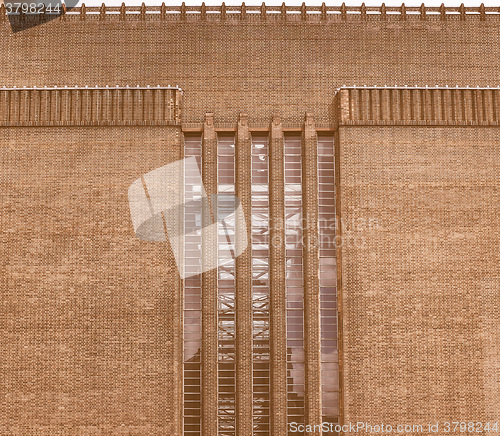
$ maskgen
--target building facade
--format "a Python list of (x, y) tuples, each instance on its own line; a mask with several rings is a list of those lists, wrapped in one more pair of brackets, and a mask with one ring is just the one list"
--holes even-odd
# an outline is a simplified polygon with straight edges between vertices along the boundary
[[(1, 6), (0, 91), (2, 326), (6, 358), (3, 363), (0, 433), (20, 435), (112, 434), (214, 436), (329, 434), (320, 424), (423, 425), (405, 433), (431, 434), (428, 424), (440, 423), (435, 434), (447, 434), (445, 422), (475, 422), (499, 435), (500, 405), (499, 151), (500, 95), (499, 85), (500, 41), (498, 9), (486, 8), (287, 7), (243, 6), (200, 7), (76, 8), (51, 21), (15, 33)], [(206, 194), (218, 197), (211, 214), (228, 217), (238, 204), (245, 220), (230, 219), (214, 234), (200, 231), (183, 234), (183, 271), (195, 272), (183, 279), (169, 243), (138, 240), (131, 225), (127, 191), (131, 183), (150, 171), (189, 157), (197, 162)], [(186, 202), (200, 200), (201, 187), (193, 188), (187, 169), (182, 180), (171, 181), (171, 186), (181, 187)], [(205, 222), (199, 211), (185, 210), (183, 229)], [(249, 246), (236, 257), (228, 240), (244, 233)], [(218, 267), (207, 270), (203, 265), (216, 259)]]

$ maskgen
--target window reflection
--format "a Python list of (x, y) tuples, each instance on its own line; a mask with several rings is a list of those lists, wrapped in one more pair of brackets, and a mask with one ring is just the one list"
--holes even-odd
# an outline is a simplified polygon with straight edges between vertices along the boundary
[[(201, 280), (200, 275), (195, 275), (184, 280), (184, 436), (199, 436), (201, 432)], [(198, 230), (184, 237), (185, 260), (184, 265), (185, 270), (195, 273), (201, 272), (200, 266), (201, 234)], [(184, 150), (186, 158), (195, 157), (201, 169), (201, 135), (186, 136)], [(189, 171), (185, 171), (185, 203), (201, 198), (201, 186), (193, 186), (194, 179), (189, 175)], [(185, 223), (193, 228), (193, 223), (201, 223), (201, 215), (195, 210), (185, 208)]]
[(251, 205), (252, 269), (252, 307), (253, 317), (252, 321), (253, 339), (253, 435), (269, 435), (270, 406), (270, 369), (269, 304), (269, 202), (268, 159), (268, 137), (252, 135), (251, 177), (252, 187)]
[[(252, 179), (251, 198), (252, 307), (253, 359), (253, 435), (269, 435), (270, 408), (269, 251), (269, 194), (268, 137), (252, 135), (251, 175)], [(285, 256), (287, 344), (287, 408), (288, 422), (304, 422), (305, 367), (304, 362), (304, 318), (302, 244), (302, 163), (301, 137), (297, 135), (286, 135), (284, 153)], [(323, 421), (336, 422), (338, 414), (338, 366), (336, 276), (334, 169), (333, 136), (318, 136), (318, 155), (320, 259), (319, 272), (321, 324), (321, 346)], [(230, 242), (234, 233), (234, 220), (226, 219), (226, 227), (218, 229), (218, 340), (218, 436), (235, 436), (235, 264)], [(201, 280), (199, 275), (184, 280), (184, 435), (199, 436), (201, 431)], [(234, 210), (233, 197), (235, 190), (235, 137), (231, 135), (218, 135), (217, 156), (217, 178), (219, 195), (218, 208), (219, 215)], [(192, 271), (200, 271), (201, 234), (196, 232), (185, 236), (185, 269)], [(195, 156), (201, 166), (201, 136), (186, 136), (185, 145), (185, 157)], [(186, 187), (186, 200), (200, 198), (200, 186)], [(202, 218), (193, 211), (186, 211), (186, 223), (200, 223)], [(185, 185), (189, 186), (189, 175)]]
[(322, 394), (323, 421), (336, 422), (338, 418), (338, 384), (339, 376), (338, 372), (337, 313), (336, 275), (335, 226), (334, 161), (334, 142), (333, 135), (318, 136), (318, 154), (319, 200), (318, 204), (320, 243), (320, 269), (319, 273), (320, 295), (321, 342)]
[(284, 149), (284, 186), (285, 214), (286, 292), (287, 322), (287, 408), (288, 422), (304, 423), (304, 387), (305, 383), (304, 360), (303, 291), (302, 236), (302, 166), (301, 137), (296, 135), (286, 135)]
[[(220, 226), (218, 230), (218, 256), (219, 260), (218, 275), (218, 387), (219, 391), (218, 398), (218, 436), (235, 436), (235, 295), (235, 265), (233, 249), (230, 243), (235, 231), (234, 219), (225, 218), (225, 226)], [(233, 134), (228, 135), (218, 135), (217, 155), (218, 199), (218, 216), (225, 216), (234, 212), (235, 176), (235, 139)]]

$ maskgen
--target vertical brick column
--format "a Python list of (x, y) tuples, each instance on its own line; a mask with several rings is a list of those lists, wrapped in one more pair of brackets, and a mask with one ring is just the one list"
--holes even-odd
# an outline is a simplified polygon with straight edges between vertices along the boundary
[(270, 262), (270, 361), (271, 405), (271, 435), (287, 435), (287, 389), (286, 385), (287, 367), (286, 317), (285, 256), (285, 228), (284, 205), (284, 137), (282, 128), (281, 119), (275, 116), (271, 124), (269, 143), (269, 196), (270, 238), (269, 250)]
[[(336, 234), (336, 244), (337, 248), (336, 252), (337, 270), (337, 293), (338, 345), (339, 369), (339, 424), (344, 425), (344, 379), (343, 375), (344, 361), (343, 321), (343, 293), (342, 270), (342, 237), (343, 231), (342, 227), (341, 204), (340, 167), (340, 135), (338, 129), (334, 136), (335, 176)], [(403, 107), (402, 100), (402, 92), (398, 93), (401, 103), (401, 107)]]
[[(203, 340), (202, 349), (202, 427), (204, 436), (217, 436), (218, 421), (217, 417), (218, 407), (217, 348), (218, 323), (217, 318), (217, 269), (210, 269), (202, 274), (202, 336)], [(202, 145), (202, 180), (208, 197), (217, 193), (217, 139), (214, 125), (213, 114), (207, 113), (205, 118)], [(208, 262), (212, 266), (217, 254), (217, 232), (203, 230), (202, 235), (202, 265), (205, 270)], [(211, 211), (209, 201), (203, 204), (202, 214), (203, 226), (205, 227), (212, 222), (212, 216), (215, 211)]]
[[(317, 136), (312, 114), (306, 113), (302, 137), (303, 211), (303, 254), (304, 276), (304, 314), (305, 358), (305, 407), (306, 423), (313, 425), (321, 424), (322, 419), (321, 400), (320, 331), (319, 269), (318, 218), (318, 187), (317, 164)], [(319, 431), (310, 434), (320, 435)]]
[[(252, 410), (253, 406), (252, 385), (252, 280), (251, 257), (251, 140), (249, 131), (247, 115), (240, 113), (235, 148), (235, 194), (240, 200), (245, 219), (248, 248), (244, 253), (237, 257), (235, 262), (236, 268), (236, 435), (252, 435)], [(241, 222), (236, 220), (236, 241), (238, 245), (242, 230)]]
[[(175, 376), (173, 384), (172, 400), (173, 408), (173, 417), (172, 427), (175, 432), (182, 435), (183, 423), (183, 373), (184, 343), (184, 323), (183, 312), (184, 290), (183, 282), (177, 274), (175, 283), (169, 282), (172, 286), (168, 288), (168, 305), (171, 309), (173, 314), (172, 319), (173, 328), (170, 334), (172, 340), (173, 372)], [(179, 128), (177, 133), (180, 143), (178, 159), (184, 158), (184, 143), (183, 136)], [(181, 202), (184, 197), (184, 180), (178, 180), (176, 187)], [(175, 259), (171, 255), (168, 266), (169, 270), (177, 268)], [(165, 405), (169, 403), (167, 389), (162, 389), (162, 394), (166, 396)], [(182, 223), (184, 212), (180, 210), (178, 217), (179, 223)], [(183, 228), (178, 228), (180, 234)], [(165, 239), (168, 241), (168, 234)]]
[(169, 91), (170, 96), (172, 92), (174, 92), (174, 97), (173, 97), (175, 101), (174, 104), (174, 118), (176, 123), (180, 123), (181, 122), (182, 108), (181, 106), (182, 102), (182, 92), (178, 90), (175, 91)]

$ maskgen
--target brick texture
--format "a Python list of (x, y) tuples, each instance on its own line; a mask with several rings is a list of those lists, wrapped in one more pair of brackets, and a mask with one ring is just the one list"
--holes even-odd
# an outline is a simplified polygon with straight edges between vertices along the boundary
[[(217, 288), (217, 269), (209, 269), (202, 274), (202, 382), (202, 426), (204, 434), (208, 436), (217, 436), (218, 420), (217, 416), (218, 408), (218, 399), (217, 364), (218, 355)], [(217, 139), (213, 122), (213, 114), (207, 114), (204, 125), (202, 147), (202, 178), (206, 193), (209, 197), (217, 193)], [(209, 210), (211, 205), (205, 204), (202, 211), (205, 231), (202, 232), (202, 265), (204, 266), (208, 263), (210, 268), (217, 255), (217, 233), (209, 230), (208, 225), (213, 222), (212, 216), (216, 215), (216, 210)]]
[[(441, 421), (490, 421), (500, 413), (498, 394), (498, 353), (500, 317), (494, 308), (500, 305), (498, 276), (500, 225), (498, 217), (499, 168), (497, 147), (500, 139), (498, 128), (341, 126), (339, 130), (340, 212), (343, 221), (341, 259), (344, 421), (381, 422), (394, 425), (408, 422), (419, 424)], [(441, 426), (439, 434), (445, 434)]]
[(251, 226), (251, 139), (248, 127), (248, 116), (240, 113), (237, 130), (235, 154), (235, 193), (239, 200), (244, 215), (245, 227), (241, 227), (241, 221), (236, 219), (236, 242), (238, 246), (246, 230), (246, 237), (249, 244), (247, 250), (235, 259), (236, 283), (236, 427), (236, 434), (251, 434), (253, 426), (252, 416), (253, 408), (253, 368), (252, 293)]
[[(302, 190), (303, 200), (303, 239), (304, 291), (304, 340), (305, 362), (305, 400), (306, 422), (311, 425), (317, 425), (322, 423), (321, 392), (320, 349), (319, 258), (318, 230), (318, 185), (317, 136), (314, 121), (312, 114), (306, 113), (302, 136), (302, 168), (303, 186)], [(318, 430), (310, 434), (322, 434)]]
[(271, 354), (270, 358), (271, 366), (271, 435), (282, 435), (287, 424), (287, 358), (286, 325), (286, 302), (285, 269), (286, 264), (285, 249), (284, 184), (284, 136), (280, 117), (275, 116), (270, 127), (269, 150), (269, 186), (270, 246), (270, 322)]
[[(78, 16), (68, 16), (66, 20), (57, 19), (24, 32), (12, 34), (8, 21), (0, 22), (0, 34), (2, 38), (0, 84), (8, 86), (65, 86), (86, 85), (93, 86), (178, 85), (185, 91), (182, 115), (183, 122), (203, 122), (205, 112), (214, 111), (215, 122), (233, 123), (241, 111), (247, 113), (251, 122), (268, 123), (277, 108), (281, 109), (283, 122), (301, 125), (304, 112), (309, 111), (315, 114), (316, 123), (329, 123), (333, 90), (343, 85), (432, 86), (499, 86), (500, 50), (500, 20), (498, 15), (487, 15), (485, 21), (481, 21), (479, 15), (468, 15), (464, 22), (459, 15), (449, 15), (445, 21), (428, 15), (426, 20), (408, 14), (405, 21), (399, 16), (384, 21), (378, 16), (362, 20), (353, 16), (346, 21), (338, 19), (299, 21), (295, 20), (253, 19), (247, 13), (247, 19), (219, 19), (182, 21), (171, 19), (165, 21), (148, 16), (144, 22), (131, 16), (125, 21), (109, 18), (103, 21), (97, 16), (89, 16), (84, 21)], [(64, 44), (54, 45), (54, 41), (68, 41)]]
[(127, 192), (130, 184), (144, 174), (180, 157), (180, 130), (174, 127), (80, 127), (70, 128), (16, 127), (0, 129), (0, 178), (2, 198), (0, 258), (2, 264), (0, 278), (3, 306), (0, 324), (4, 358), (0, 362), (1, 377), (0, 434), (31, 435), (118, 434), (125, 430), (130, 434), (174, 435), (178, 419), (171, 396), (177, 389), (173, 347), (182, 331), (174, 315), (179, 299), (179, 277), (173, 256), (165, 243), (140, 241), (135, 235), (131, 224)]

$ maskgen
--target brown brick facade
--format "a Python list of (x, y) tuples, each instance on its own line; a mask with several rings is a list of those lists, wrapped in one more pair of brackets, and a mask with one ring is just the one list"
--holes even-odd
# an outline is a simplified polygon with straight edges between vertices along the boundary
[[(488, 422), (499, 413), (497, 383), (498, 360), (491, 357), (497, 352), (499, 313), (484, 306), (498, 307), (498, 229), (498, 130), (493, 113), (498, 109), (481, 103), (494, 99), (498, 91), (444, 90), (350, 90), (339, 91), (340, 110), (337, 155), (340, 217), (342, 221), (340, 261), (338, 265), (341, 302), (343, 345), (343, 421), (361, 421), (390, 424), (465, 421), (474, 416), (476, 421)], [(397, 111), (407, 109), (417, 115), (384, 118), (380, 108), (357, 105), (372, 92), (382, 96), (384, 92), (392, 93), (391, 106)], [(430, 115), (433, 107), (439, 107), (440, 120)], [(423, 100), (448, 103), (431, 106), (421, 104)], [(410, 107), (406, 104), (409, 98), (419, 102)], [(372, 112), (371, 116), (352, 115)], [(439, 434), (446, 434), (441, 426)]]
[[(236, 434), (251, 434), (253, 425), (252, 417), (253, 403), (252, 375), (253, 371), (252, 336), (252, 273), (251, 246), (235, 260), (236, 270), (236, 288), (235, 292), (236, 304)], [(241, 203), (245, 222), (242, 228), (240, 220), (236, 220), (236, 233), (237, 245), (239, 236), (246, 231), (248, 241), (251, 241), (251, 141), (248, 123), (248, 118), (247, 114), (241, 114), (237, 124), (235, 151), (235, 193)]]
[[(202, 336), (203, 340), (201, 365), (202, 371), (202, 427), (206, 435), (217, 436), (218, 395), (217, 372), (218, 338), (217, 305), (217, 269), (212, 269), (202, 274)], [(205, 120), (203, 131), (202, 152), (202, 179), (207, 195), (217, 194), (217, 138), (213, 122), (213, 114), (207, 114)], [(213, 258), (217, 256), (217, 235), (212, 232), (207, 231), (202, 233), (202, 250), (207, 255), (202, 257), (202, 261), (212, 262)], [(212, 222), (213, 210), (209, 210), (211, 205), (205, 204), (202, 219), (207, 222), (205, 226)]]
[(1, 409), (0, 433), (22, 435), (116, 434), (126, 426), (131, 434), (175, 434), (176, 425), (172, 394), (180, 391), (176, 387), (178, 365), (173, 365), (174, 345), (182, 331), (175, 324), (179, 307), (179, 281), (174, 259), (164, 243), (140, 241), (130, 230), (127, 192), (130, 185), (139, 176), (180, 157), (180, 130), (174, 127), (24, 127), (0, 128), (2, 201), (1, 246), (2, 272), (0, 281), (3, 305), (1, 326), (5, 357), (2, 361), (2, 394), (5, 400)]
[[(303, 238), (304, 292), (304, 342), (305, 364), (305, 395), (306, 423), (313, 425), (320, 425), (322, 420), (321, 411), (321, 384), (320, 361), (320, 333), (319, 310), (319, 256), (318, 233), (318, 208), (317, 203), (318, 199), (317, 152), (317, 136), (314, 121), (312, 114), (306, 113), (302, 136), (302, 166), (303, 188), (302, 192), (303, 198)], [(316, 431), (311, 434), (322, 434)]]
[[(287, 355), (285, 336), (287, 326), (284, 247), (283, 142), (286, 134), (302, 134), (302, 198), (304, 221), (305, 411), (308, 424), (321, 424), (321, 355), (318, 232), (318, 133), (335, 135), (339, 314), (340, 422), (360, 421), (391, 424), (454, 420), (492, 422), (499, 419), (499, 281), (498, 160), (499, 92), (500, 24), (498, 11), (490, 9), (374, 8), (312, 8), (182, 8), (175, 15), (163, 8), (137, 9), (135, 15), (105, 7), (99, 10), (79, 8), (59, 19), (14, 35), (0, 8), (0, 87), (0, 112), (1, 250), (2, 332), (6, 358), (2, 363), (0, 433), (19, 435), (94, 434), (180, 435), (182, 431), (182, 287), (172, 254), (167, 244), (139, 241), (130, 227), (127, 187), (139, 176), (182, 157), (183, 132), (202, 135), (203, 181), (208, 194), (217, 192), (217, 134), (236, 135), (235, 186), (245, 215), (247, 234), (251, 232), (251, 134), (269, 135), (270, 238), (271, 435), (286, 436)], [(236, 260), (236, 436), (252, 434), (252, 257), (249, 249)], [(217, 374), (217, 271), (202, 274), (202, 435), (217, 435), (218, 393)], [(203, 252), (217, 255), (214, 237), (203, 240)]]
[(284, 162), (282, 157), (284, 153), (284, 137), (280, 117), (274, 117), (270, 127), (269, 154), (269, 183), (271, 187), (269, 195), (270, 237), (270, 321), (270, 334), (273, 339), (271, 343), (271, 372), (270, 376), (272, 389), (271, 394), (271, 414), (274, 418), (271, 422), (271, 433), (278, 434), (287, 424), (287, 386), (286, 382), (287, 370), (286, 315), (285, 260), (285, 225), (284, 202)]

